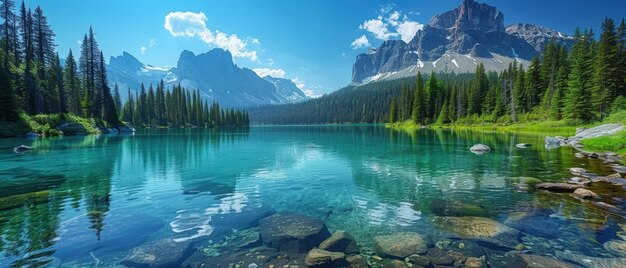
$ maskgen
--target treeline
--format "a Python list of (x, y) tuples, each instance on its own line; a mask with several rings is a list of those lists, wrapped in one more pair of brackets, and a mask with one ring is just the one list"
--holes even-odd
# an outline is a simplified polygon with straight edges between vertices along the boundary
[(301, 103), (280, 105), (262, 106), (250, 110), (251, 122), (259, 124), (317, 124), (340, 123), (382, 123), (388, 121), (389, 104), (393, 96), (399, 95), (402, 85), (412, 81), (413, 78), (388, 81), (383, 81), (356, 87), (354, 86), (349, 86), (327, 95)]
[[(162, 80), (156, 85), (156, 90), (150, 84), (148, 91), (142, 83), (140, 91), (134, 95), (128, 89), (128, 98), (124, 105), (118, 104), (122, 109), (122, 120), (128, 122), (137, 127), (164, 126), (174, 126), (178, 127), (185, 126), (219, 127), (220, 126), (249, 126), (249, 120), (248, 114), (245, 110), (225, 109), (221, 109), (218, 103), (214, 102), (209, 106), (208, 101), (202, 100), (199, 90), (193, 91), (189, 91), (180, 86), (173, 86), (171, 90), (166, 89)], [(121, 101), (116, 96), (116, 102), (121, 103)], [(114, 92), (118, 92), (117, 84)]]
[(517, 63), (511, 63), (506, 71), (487, 73), (483, 65), (479, 64), (472, 78), (438, 79), (434, 73), (425, 78), (419, 73), (412, 84), (403, 86), (401, 95), (390, 100), (389, 122), (410, 120), (416, 124), (443, 124), (455, 122), (467, 123), (486, 122), (518, 122), (522, 116), (527, 120), (568, 120), (573, 123), (581, 123), (604, 119), (611, 111), (626, 109), (626, 25), (623, 19), (617, 30), (614, 20), (606, 18), (602, 25), (602, 33), (597, 41), (591, 29), (583, 31), (576, 29), (574, 36), (574, 43), (571, 50), (552, 41), (547, 44), (542, 55), (535, 57), (527, 68)]
[(3, 0), (0, 6), (0, 17), (4, 20), (0, 28), (0, 60), (0, 121), (17, 121), (22, 111), (30, 115), (58, 113), (62, 114), (71, 113), (85, 117), (95, 118), (112, 125), (119, 124), (118, 113), (107, 80), (103, 53), (99, 50), (95, 35), (91, 27), (83, 39), (78, 64), (70, 50), (67, 56), (65, 66), (61, 66), (59, 55), (55, 51), (54, 33), (42, 9), (38, 7), (33, 11), (22, 3), (17, 13), (14, 0)]

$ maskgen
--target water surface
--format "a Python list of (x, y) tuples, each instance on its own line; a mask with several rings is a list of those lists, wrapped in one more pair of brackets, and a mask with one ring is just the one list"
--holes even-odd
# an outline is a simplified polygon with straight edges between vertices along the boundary
[[(142, 130), (133, 135), (96, 135), (39, 139), (0, 139), (0, 266), (41, 264), (68, 266), (118, 263), (133, 247), (168, 236), (179, 242), (193, 241), (205, 244), (229, 232), (246, 217), (254, 218), (268, 211), (290, 211), (323, 219), (331, 230), (344, 229), (353, 234), (364, 253), (372, 252), (372, 236), (402, 231), (416, 231), (432, 235), (435, 241), (442, 235), (430, 222), (434, 216), (482, 216), (504, 222), (514, 213), (522, 211), (535, 213), (535, 221), (529, 221), (520, 240), (538, 254), (554, 255), (555, 250), (566, 250), (593, 256), (613, 256), (602, 248), (602, 243), (616, 238), (617, 224), (625, 222), (622, 216), (580, 202), (566, 194), (514, 191), (514, 184), (520, 176), (535, 177), (545, 181), (561, 181), (572, 176), (566, 171), (570, 167), (584, 167), (598, 174), (612, 173), (599, 161), (575, 158), (572, 148), (549, 150), (543, 149), (543, 136), (440, 130), (418, 130), (410, 133), (393, 131), (380, 126), (286, 126), (214, 130)], [(592, 190), (603, 194), (603, 201), (624, 209), (624, 188), (593, 186)], [(467, 149), (475, 143), (485, 143), (495, 149), (487, 154), (475, 155)], [(35, 150), (20, 154), (13, 153), (12, 148), (21, 144), (32, 146)], [(463, 204), (460, 211), (441, 210), (449, 204)], [(516, 148), (515, 143), (530, 143), (532, 147), (524, 149)], [(229, 221), (227, 216), (242, 216)]]

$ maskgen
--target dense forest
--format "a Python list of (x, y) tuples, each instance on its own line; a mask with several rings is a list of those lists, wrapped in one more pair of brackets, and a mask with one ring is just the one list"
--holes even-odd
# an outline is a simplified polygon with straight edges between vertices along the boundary
[(245, 126), (249, 125), (248, 113), (244, 111), (232, 109), (221, 109), (218, 103), (214, 102), (209, 106), (207, 101), (201, 99), (199, 90), (193, 91), (188, 91), (179, 86), (175, 86), (170, 90), (166, 90), (163, 80), (156, 86), (156, 90), (150, 84), (148, 91), (142, 83), (140, 91), (134, 95), (128, 89), (128, 100), (122, 107), (119, 95), (119, 91), (117, 85), (115, 87), (115, 99), (118, 107), (121, 107), (122, 115), (122, 120), (129, 122), (135, 126), (204, 126), (208, 127), (229, 126)]
[(178, 87), (166, 90), (161, 84), (156, 93), (151, 90), (147, 93), (142, 87), (141, 94), (134, 97), (138, 102), (130, 101), (123, 107), (120, 100), (119, 90), (116, 84), (113, 93), (108, 83), (104, 56), (95, 37), (96, 35), (91, 27), (82, 39), (80, 52), (77, 59), (70, 48), (63, 67), (56, 49), (55, 34), (42, 9), (38, 6), (33, 11), (22, 2), (18, 12), (13, 0), (3, 0), (0, 5), (0, 17), (2, 21), (0, 28), (0, 122), (6, 123), (28, 121), (38, 115), (49, 114), (59, 115), (63, 118), (90, 118), (99, 127), (115, 127), (123, 124), (122, 120), (139, 126), (160, 125), (186, 126), (192, 124), (196, 126), (241, 125), (247, 124), (247, 112), (221, 109), (214, 103), (210, 109), (207, 103), (201, 99), (198, 91), (188, 91)]
[(390, 122), (411, 120), (414, 124), (444, 124), (456, 122), (471, 124), (489, 122), (512, 123), (522, 121), (566, 120), (573, 124), (585, 123), (604, 118), (613, 111), (626, 109), (626, 26), (623, 19), (617, 30), (614, 20), (606, 18), (602, 25), (602, 31), (599, 40), (595, 40), (593, 30), (575, 31), (573, 44), (570, 50), (551, 41), (547, 44), (542, 55), (534, 58), (528, 68), (514, 62), (505, 70), (499, 73), (487, 72), (480, 63), (471, 79), (439, 79), (435, 73), (426, 78), (419, 74), (412, 85), (403, 86), (400, 97), (391, 100), (389, 118)]
[(607, 17), (602, 26), (602, 32), (596, 41), (593, 30), (575, 30), (574, 41), (571, 49), (551, 41), (546, 45), (543, 53), (532, 60), (528, 67), (515, 62), (502, 72), (487, 72), (483, 65), (477, 65), (475, 74), (434, 73), (427, 75), (419, 74), (415, 77), (348, 87), (320, 98), (297, 104), (261, 107), (251, 111), (252, 122), (263, 124), (365, 123), (400, 122), (411, 121), (416, 124), (449, 124), (509, 123), (555, 120), (566, 120), (571, 124), (579, 124), (602, 119), (613, 111), (626, 109), (626, 26), (623, 19), (618, 27), (613, 20)]

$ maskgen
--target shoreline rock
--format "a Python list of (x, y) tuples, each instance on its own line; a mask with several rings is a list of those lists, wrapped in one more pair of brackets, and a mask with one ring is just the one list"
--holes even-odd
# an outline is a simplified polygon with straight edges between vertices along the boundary
[(477, 144), (471, 147), (470, 146), (470, 151), (476, 154), (481, 154), (486, 153), (492, 150), (491, 149), (489, 146), (482, 144)]
[(575, 191), (575, 190), (583, 187), (584, 186), (578, 184), (562, 183), (541, 183), (534, 186), (538, 189), (541, 189), (550, 191), (555, 192), (567, 192), (571, 193)]
[(413, 232), (404, 232), (395, 234), (378, 236), (374, 237), (374, 241), (375, 251), (382, 256), (385, 256), (395, 258), (404, 258), (414, 254), (422, 254), (427, 252), (431, 243), (429, 238), (427, 236)]
[(263, 241), (267, 246), (272, 247), (281, 251), (292, 252), (306, 252), (313, 248), (318, 246), (321, 242), (331, 236), (325, 223), (319, 219), (301, 215), (289, 213), (278, 213), (259, 220), (259, 227)]

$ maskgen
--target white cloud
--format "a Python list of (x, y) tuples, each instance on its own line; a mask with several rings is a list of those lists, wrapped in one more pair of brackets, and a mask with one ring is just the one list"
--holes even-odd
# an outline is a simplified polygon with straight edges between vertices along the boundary
[[(402, 14), (402, 12), (395, 10), (393, 5), (388, 5), (379, 9), (379, 14), (376, 18), (367, 20), (360, 24), (359, 28), (370, 33), (377, 39), (385, 41), (394, 38), (399, 38), (407, 43), (410, 42), (419, 30), (423, 29), (424, 25), (416, 21), (411, 20), (407, 14)], [(358, 40), (366, 36), (365, 35), (356, 40), (351, 44), (353, 48), (363, 47), (365, 46), (356, 46)], [(414, 12), (409, 12), (408, 15), (419, 14)]]
[(351, 43), (351, 45), (353, 49), (357, 49), (363, 47), (370, 47), (371, 45), (369, 42), (369, 41), (365, 35), (362, 35), (362, 36), (358, 38)]
[(141, 54), (145, 54), (146, 50), (147, 52), (147, 47), (143, 46), (140, 47)]
[(145, 54), (148, 50), (148, 49), (153, 47), (157, 45), (156, 39), (154, 38), (150, 38), (148, 43), (149, 44), (145, 46), (141, 46), (140, 49), (141, 54)]
[(402, 40), (406, 43), (408, 43), (413, 39), (417, 32), (418, 31), (423, 29), (424, 25), (417, 22), (411, 21), (404, 21), (398, 25), (397, 30), (398, 34), (400, 34), (401, 40)]
[(275, 78), (284, 78), (285, 74), (285, 72), (283, 69), (277, 68), (279, 69), (263, 68), (255, 68), (252, 70), (260, 76), (260, 77), (264, 77), (268, 75)]
[(206, 22), (208, 19), (203, 12), (196, 13), (190, 12), (170, 12), (165, 17), (164, 27), (172, 36), (190, 38), (197, 37), (210, 46), (215, 46), (230, 51), (232, 55), (236, 57), (247, 58), (252, 61), (258, 60), (256, 51), (246, 49), (249, 42), (257, 45), (261, 43), (255, 38), (247, 38), (246, 41), (241, 40), (236, 34), (227, 34), (217, 30), (212, 31), (207, 27)]

